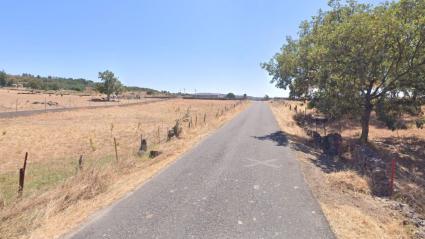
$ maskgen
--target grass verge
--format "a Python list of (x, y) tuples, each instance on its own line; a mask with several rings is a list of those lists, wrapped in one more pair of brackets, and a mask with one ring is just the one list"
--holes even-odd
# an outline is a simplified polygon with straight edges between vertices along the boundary
[(323, 162), (326, 160), (320, 152), (312, 147), (307, 143), (309, 139), (304, 130), (297, 125), (294, 119), (295, 113), (279, 102), (272, 102), (270, 106), (283, 132), (287, 135), (292, 147), (296, 153), (306, 180), (319, 203), (336, 236), (343, 239), (348, 238), (370, 239), (375, 238), (412, 238), (412, 228), (408, 225), (404, 225), (405, 218), (399, 211), (391, 209), (387, 201), (372, 196), (369, 188), (368, 179), (357, 174), (357, 172), (347, 169), (335, 169)]

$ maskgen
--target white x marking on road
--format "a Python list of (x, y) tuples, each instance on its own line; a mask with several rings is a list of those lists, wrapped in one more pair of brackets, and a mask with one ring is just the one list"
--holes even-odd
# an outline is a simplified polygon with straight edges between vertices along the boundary
[(254, 162), (248, 165), (243, 166), (246, 167), (252, 167), (260, 165), (277, 169), (281, 167), (281, 165), (275, 165), (271, 163), (274, 162), (278, 160), (279, 159), (273, 159), (262, 161), (257, 160), (248, 158), (247, 160), (252, 162)]

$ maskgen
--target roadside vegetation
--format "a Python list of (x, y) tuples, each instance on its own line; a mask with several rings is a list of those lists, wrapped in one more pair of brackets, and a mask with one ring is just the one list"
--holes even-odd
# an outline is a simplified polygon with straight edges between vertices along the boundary
[[(267, 63), (262, 64), (263, 68), (268, 71), (277, 87), (290, 90), (290, 98), (297, 99), (307, 99), (311, 108), (317, 109), (329, 119), (336, 120), (343, 120), (347, 118), (358, 120), (361, 124), (362, 130), (359, 138), (362, 144), (368, 143), (369, 135), (370, 116), (374, 110), (379, 115), (378, 119), (384, 121), (389, 128), (393, 129), (404, 128), (402, 118), (406, 113), (415, 116), (423, 116), (421, 105), (425, 104), (425, 2), (421, 0), (403, 0), (385, 3), (374, 6), (366, 4), (360, 4), (355, 1), (344, 1), (333, 0), (329, 2), (331, 9), (327, 11), (321, 11), (309, 20), (301, 22), (299, 34), (297, 39), (288, 38), (281, 50)], [(423, 122), (423, 117), (417, 123)]]
[(289, 89), (289, 101), (273, 102), (272, 108), (284, 132), (294, 142), (293, 147), (301, 153), (306, 177), (337, 235), (342, 238), (425, 238), (425, 170), (425, 133), (424, 129), (425, 77), (425, 2), (420, 0), (402, 0), (383, 3), (376, 6), (349, 1), (331, 0), (329, 4), (331, 10), (319, 11), (317, 15), (301, 23), (297, 38), (288, 37), (280, 51), (269, 62), (261, 64), (278, 88)]
[[(414, 185), (414, 181), (396, 176), (397, 194), (390, 198), (375, 197), (371, 189), (371, 182), (370, 178), (356, 170), (351, 163), (351, 155), (347, 151), (341, 158), (334, 158), (327, 155), (319, 148), (315, 147), (313, 140), (307, 135), (307, 131), (297, 121), (297, 114), (304, 114), (305, 104), (297, 101), (273, 101), (270, 105), (283, 132), (290, 142), (291, 148), (296, 152), (304, 175), (314, 195), (319, 202), (325, 215), (337, 237), (350, 239), (355, 238), (361, 239), (384, 238), (422, 238), (420, 227), (421, 220), (414, 221), (412, 212), (423, 218), (423, 214), (418, 213), (397, 195), (413, 193), (412, 189), (407, 191), (406, 185)], [(390, 135), (395, 136), (395, 132), (381, 127), (371, 126), (370, 141), (377, 142)], [(353, 127), (353, 122), (348, 122), (342, 132), (345, 138), (349, 135), (356, 137), (360, 136), (361, 128), (359, 124)], [(339, 124), (326, 128), (331, 132), (340, 132)], [(422, 198), (423, 192), (416, 191), (418, 198)], [(306, 114), (314, 114), (315, 111), (306, 109)], [(423, 164), (423, 159), (418, 159), (417, 166)], [(410, 177), (424, 177), (419, 173)], [(323, 127), (319, 126), (318, 131), (323, 131)], [(425, 130), (420, 133), (425, 138)], [(298, 109), (298, 113), (294, 109), (296, 105)], [(408, 155), (413, 158), (418, 155)], [(375, 116), (372, 121), (376, 122)], [(405, 169), (399, 168), (400, 172)], [(411, 128), (410, 132), (416, 130)]]

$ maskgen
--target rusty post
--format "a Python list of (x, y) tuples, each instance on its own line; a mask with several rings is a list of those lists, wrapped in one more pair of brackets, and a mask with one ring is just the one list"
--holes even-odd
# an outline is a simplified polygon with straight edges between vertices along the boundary
[(205, 112), (204, 115), (204, 121), (203, 119), (205, 125), (206, 122), (206, 116), (207, 116)]
[(19, 184), (18, 193), (18, 197), (21, 197), (23, 192), (25, 178), (25, 174), (27, 162), (28, 156), (28, 152), (26, 152), (25, 156), (24, 163), (23, 167), (19, 169)]
[(197, 125), (198, 118), (196, 113), (195, 124), (196, 127)]
[(116, 139), (114, 136), (114, 141), (115, 151), (116, 161), (118, 161), (118, 157), (117, 144)]

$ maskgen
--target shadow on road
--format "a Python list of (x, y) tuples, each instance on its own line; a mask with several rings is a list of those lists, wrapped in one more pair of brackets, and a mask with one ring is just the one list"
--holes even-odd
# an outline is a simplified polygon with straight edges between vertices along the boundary
[(260, 140), (267, 141), (271, 141), (276, 142), (278, 146), (286, 146), (288, 145), (288, 141), (287, 137), (284, 133), (283, 131), (278, 131), (267, 135), (261, 136), (253, 136), (253, 138)]
[[(268, 135), (260, 136), (253, 136), (253, 138), (260, 140), (272, 141), (277, 143), (277, 146), (289, 146), (295, 151), (299, 151), (314, 156), (314, 159), (310, 159), (312, 163), (321, 169), (324, 173), (330, 173), (342, 170), (347, 169), (347, 165), (343, 162), (337, 158), (328, 156), (319, 149), (314, 147), (314, 145), (308, 140), (304, 138), (294, 135), (289, 135), (282, 131), (277, 131)], [(291, 144), (288, 142), (291, 141)]]

